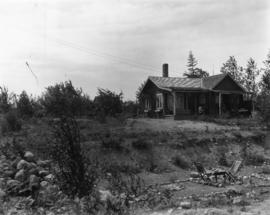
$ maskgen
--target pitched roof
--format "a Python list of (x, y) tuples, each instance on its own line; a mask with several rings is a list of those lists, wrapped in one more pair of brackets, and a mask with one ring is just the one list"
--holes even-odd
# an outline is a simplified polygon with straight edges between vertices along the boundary
[(170, 77), (166, 77), (150, 76), (149, 79), (150, 80), (158, 87), (161, 88), (169, 88), (167, 89), (176, 88), (201, 88), (201, 79), (199, 78), (186, 78)]
[(225, 74), (217, 74), (219, 75), (208, 76), (210, 77), (203, 78), (203, 84), (204, 88), (212, 90), (210, 89), (212, 89), (219, 83), (223, 80), (222, 79), (227, 75)]
[[(148, 80), (152, 81), (158, 88), (167, 90), (176, 89), (180, 89), (199, 90), (197, 89), (204, 90), (212, 90), (229, 74), (217, 74), (219, 75), (215, 75), (204, 78), (190, 78), (170, 77), (148, 76)], [(242, 89), (244, 88), (238, 84)]]

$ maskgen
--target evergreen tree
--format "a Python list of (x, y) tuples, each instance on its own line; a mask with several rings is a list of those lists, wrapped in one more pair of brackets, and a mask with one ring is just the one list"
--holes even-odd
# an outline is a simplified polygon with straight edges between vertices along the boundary
[(247, 66), (245, 70), (244, 85), (247, 90), (247, 91), (251, 93), (251, 97), (252, 99), (256, 97), (258, 93), (259, 88), (256, 82), (256, 78), (258, 77), (259, 73), (259, 69), (257, 69), (257, 65), (254, 59), (250, 58), (247, 63)]
[(270, 50), (268, 54), (267, 55), (267, 59), (263, 62), (264, 64), (264, 68), (261, 70), (264, 72), (261, 79), (260, 84), (259, 84), (261, 88), (261, 93), (259, 98), (260, 108), (264, 121), (267, 122), (268, 127), (270, 128)]
[(262, 69), (263, 73), (260, 84), (261, 90), (264, 93), (270, 94), (270, 50), (269, 53), (267, 55), (267, 59), (263, 62), (264, 64), (264, 68)]
[(187, 65), (188, 71), (184, 73), (184, 77), (185, 76), (189, 78), (199, 78), (208, 77), (209, 75), (209, 73), (200, 68), (198, 68), (196, 67), (198, 63), (197, 59), (194, 56), (192, 52), (193, 51), (190, 51), (188, 57), (188, 61)]
[(237, 62), (234, 56), (230, 56), (228, 60), (223, 65), (221, 68), (221, 73), (228, 74), (230, 74), (234, 80), (238, 82), (238, 83), (242, 85), (244, 84), (243, 69), (243, 68), (238, 66)]

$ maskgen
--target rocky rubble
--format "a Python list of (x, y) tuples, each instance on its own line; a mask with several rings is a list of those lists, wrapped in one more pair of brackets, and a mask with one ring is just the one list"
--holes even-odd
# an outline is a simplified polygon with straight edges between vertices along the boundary
[(53, 183), (54, 177), (49, 171), (51, 162), (49, 160), (45, 161), (38, 160), (37, 162), (33, 153), (29, 151), (24, 153), (23, 158), (16, 157), (15, 159), (11, 160), (7, 159), (4, 155), (1, 155), (0, 160), (0, 198), (4, 198), (5, 195), (18, 196), (33, 196), (43, 188), (49, 184), (49, 183)]

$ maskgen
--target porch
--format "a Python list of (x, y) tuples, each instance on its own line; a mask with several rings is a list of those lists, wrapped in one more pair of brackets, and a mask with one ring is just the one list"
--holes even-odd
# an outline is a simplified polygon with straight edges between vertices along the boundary
[(239, 93), (233, 92), (215, 91), (217, 92), (209, 91), (165, 91), (159, 92), (154, 96), (150, 97), (145, 96), (145, 110), (144, 112), (146, 116), (159, 118), (164, 117), (168, 117), (172, 116), (176, 119), (189, 118), (193, 116), (202, 115), (218, 115), (220, 116), (226, 114), (232, 116), (236, 116), (239, 114), (239, 110), (243, 105), (243, 95)]

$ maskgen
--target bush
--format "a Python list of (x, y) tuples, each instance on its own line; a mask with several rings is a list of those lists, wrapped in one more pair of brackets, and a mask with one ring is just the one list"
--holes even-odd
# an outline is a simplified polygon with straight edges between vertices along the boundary
[(264, 122), (270, 127), (270, 96), (269, 92), (262, 92), (260, 96), (258, 97), (258, 101), (261, 114)]
[(249, 153), (245, 158), (245, 164), (248, 165), (262, 165), (266, 160), (266, 159), (263, 155), (259, 154), (253, 154)]
[(177, 155), (173, 157), (172, 160), (172, 161), (174, 165), (179, 167), (183, 169), (188, 169), (190, 165), (189, 163), (186, 159), (179, 155)]
[(75, 120), (71, 118), (61, 118), (61, 120), (56, 122), (52, 125), (53, 127), (53, 132), (55, 140), (53, 144), (52, 153), (53, 158), (56, 162), (59, 170), (56, 174), (62, 190), (68, 195), (73, 196), (77, 195), (81, 197), (89, 195), (93, 190), (95, 183), (97, 179), (97, 165), (92, 161), (87, 160), (81, 148), (80, 137), (80, 133), (79, 128)]
[(104, 136), (101, 141), (101, 145), (104, 149), (108, 149), (117, 151), (121, 151), (125, 148), (122, 145), (123, 140), (120, 138), (113, 137), (110, 133), (106, 133), (108, 134), (105, 134), (105, 138)]
[(140, 138), (138, 138), (138, 139), (132, 142), (132, 147), (138, 150), (147, 150), (151, 148), (150, 144), (144, 139)]
[(32, 117), (34, 113), (34, 108), (33, 103), (34, 103), (33, 99), (30, 99), (26, 92), (27, 91), (22, 91), (22, 92), (19, 96), (19, 98), (17, 102), (17, 108), (21, 116), (26, 117)]
[(111, 116), (115, 117), (118, 114), (122, 113), (123, 109), (123, 101), (122, 103), (123, 96), (122, 92), (118, 94), (109, 90), (102, 89), (98, 89), (98, 94), (94, 99), (94, 103), (96, 110), (97, 114), (99, 113), (103, 113), (101, 114), (107, 116)]
[(1, 125), (1, 130), (3, 134), (10, 131), (16, 132), (14, 131), (20, 131), (22, 126), (22, 122), (21, 121), (18, 117), (16, 113), (13, 111), (11, 111), (6, 114), (5, 113), (4, 119)]
[(4, 87), (0, 87), (0, 111), (4, 113), (8, 112), (8, 110), (9, 112), (12, 106), (12, 99), (14, 98), (14, 94), (8, 92), (8, 88)]
[(43, 95), (41, 99), (41, 103), (44, 107), (47, 114), (58, 117), (61, 116), (75, 116), (86, 115), (91, 114), (91, 113), (93, 109), (92, 102), (89, 97), (85, 94), (83, 93), (82, 89), (78, 89), (73, 86), (71, 81), (67, 81), (63, 83), (55, 84), (54, 86), (50, 86), (46, 88), (46, 92)]

